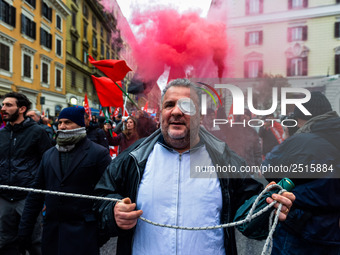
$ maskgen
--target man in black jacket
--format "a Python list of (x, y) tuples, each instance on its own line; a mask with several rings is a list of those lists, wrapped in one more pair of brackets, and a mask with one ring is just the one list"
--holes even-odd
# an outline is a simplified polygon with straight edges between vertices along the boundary
[[(56, 191), (89, 195), (93, 195), (94, 188), (105, 169), (111, 160), (108, 150), (101, 146), (89, 140), (86, 135), (84, 119), (85, 112), (83, 107), (70, 107), (62, 110), (59, 117), (56, 145), (44, 153), (33, 187), (39, 189), (43, 189)], [(46, 207), (46, 213), (44, 218), (44, 222), (42, 242), (42, 253), (48, 255), (65, 255), (69, 254), (94, 255), (99, 254), (99, 248), (97, 226), (97, 219), (95, 214), (92, 210), (93, 200), (80, 198), (30, 193), (27, 198), (20, 224), (19, 231), (19, 239), (24, 247), (33, 230), (33, 226), (40, 211), (45, 201)]]
[[(6, 127), (0, 130), (0, 184), (25, 187), (31, 187), (37, 170), (43, 154), (47, 149), (51, 147), (51, 142), (46, 133), (35, 121), (25, 116), (31, 105), (31, 103), (24, 94), (12, 92), (5, 95), (2, 105), (1, 111), (4, 121), (8, 121)], [(0, 190), (0, 254), (19, 254), (18, 247), (15, 240), (27, 193), (18, 191)], [(31, 254), (39, 254), (40, 246), (40, 227), (38, 221), (35, 233), (32, 239), (32, 246), (30, 250)]]
[[(247, 175), (236, 173), (231, 179), (229, 174), (224, 175), (220, 172), (213, 172), (201, 175), (191, 170), (201, 166), (201, 170), (217, 166), (233, 166), (238, 170), (245, 162), (228, 148), (226, 144), (217, 139), (200, 127), (199, 91), (195, 89), (195, 85), (187, 79), (178, 79), (170, 82), (162, 97), (161, 128), (142, 141), (137, 142), (113, 160), (96, 187), (98, 195), (124, 200), (118, 203), (104, 201), (96, 202), (95, 207), (101, 216), (103, 227), (112, 235), (118, 235), (117, 254), (229, 254), (237, 254), (233, 228), (198, 231), (191, 231), (157, 227), (138, 220), (139, 216), (164, 224), (198, 227), (217, 225), (224, 223), (232, 222), (237, 210), (247, 199), (261, 191), (262, 185)], [(294, 195), (287, 192), (280, 196), (276, 195), (275, 199), (283, 204), (283, 210), (280, 214), (279, 219), (284, 220), (294, 199)], [(270, 197), (267, 202), (273, 201)]]

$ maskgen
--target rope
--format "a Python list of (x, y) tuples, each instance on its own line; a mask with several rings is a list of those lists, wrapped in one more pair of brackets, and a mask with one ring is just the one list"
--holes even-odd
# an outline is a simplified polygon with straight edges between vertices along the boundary
[[(182, 230), (190, 230), (194, 231), (203, 230), (209, 230), (223, 228), (233, 227), (247, 223), (269, 210), (278, 202), (276, 201), (271, 203), (258, 212), (254, 214), (254, 212), (260, 200), (264, 195), (267, 192), (271, 189), (275, 188), (279, 189), (278, 195), (286, 191), (281, 186), (276, 184), (272, 184), (264, 189), (258, 196), (251, 208), (246, 218), (242, 220), (235, 222), (213, 226), (199, 227), (187, 227), (157, 223), (147, 219), (141, 216), (139, 218), (143, 221), (152, 225), (160, 227)], [(71, 197), (88, 199), (95, 200), (109, 201), (114, 202), (122, 202), (122, 200), (113, 198), (103, 197), (72, 193), (63, 192), (46, 190), (14, 186), (4, 185), (0, 185), (0, 189), (4, 189), (21, 191), (30, 192), (53, 195)], [(269, 220), (269, 233), (267, 238), (263, 249), (261, 255), (271, 254), (273, 240), (273, 236), (276, 227), (278, 223), (279, 215), (282, 208), (282, 204), (279, 205), (276, 211), (272, 211)]]

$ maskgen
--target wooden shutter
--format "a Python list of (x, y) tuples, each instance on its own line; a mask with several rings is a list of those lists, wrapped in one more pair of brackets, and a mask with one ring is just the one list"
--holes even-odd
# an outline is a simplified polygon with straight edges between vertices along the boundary
[(259, 68), (258, 71), (259, 69), (258, 73), (258, 77), (263, 77), (263, 60), (259, 60), (261, 61), (258, 61)]
[(308, 57), (303, 57), (302, 60), (302, 74), (303, 76), (307, 76), (308, 74)]
[(307, 26), (303, 26), (302, 29), (302, 40), (305, 41), (307, 40), (308, 36), (308, 27)]
[(334, 35), (337, 39), (338, 38), (340, 37), (340, 22), (335, 22), (334, 27)]
[(263, 0), (260, 0), (259, 3), (260, 4), (259, 13), (263, 13)]
[(245, 7), (246, 11), (245, 9), (246, 15), (249, 15), (250, 11), (249, 8), (250, 8), (249, 4), (249, 0), (246, 0), (246, 6)]
[(308, 0), (303, 0), (303, 7), (306, 8), (308, 7)]
[(249, 32), (246, 32), (245, 35), (245, 46), (249, 46)]
[(35, 39), (36, 39), (36, 23), (33, 21), (30, 22), (32, 33), (32, 38)]
[(290, 42), (292, 41), (292, 28), (288, 28), (287, 31), (287, 41)]
[(292, 0), (288, 0), (288, 9), (292, 9)]
[(48, 37), (48, 44), (47, 44), (49, 49), (52, 49), (52, 34), (48, 34), (47, 39)]
[(259, 31), (259, 45), (262, 45), (263, 43), (263, 31)]
[(43, 28), (40, 28), (40, 44), (43, 45), (44, 45), (44, 40), (45, 36)]
[(287, 76), (291, 76), (291, 58), (287, 58)]
[(12, 6), (10, 6), (9, 13), (9, 22), (11, 26), (15, 27), (16, 25), (16, 8)]
[(22, 13), (21, 15), (21, 33), (26, 34), (25, 27), (25, 25), (26, 21), (25, 23), (26, 19), (25, 17)]
[(245, 61), (244, 64), (244, 78), (248, 78), (249, 77), (248, 66), (249, 66), (247, 61)]
[(335, 55), (335, 74), (340, 74), (340, 55)]

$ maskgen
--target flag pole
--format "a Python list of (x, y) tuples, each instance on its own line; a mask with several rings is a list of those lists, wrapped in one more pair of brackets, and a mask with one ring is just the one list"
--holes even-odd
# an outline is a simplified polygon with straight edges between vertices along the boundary
[(136, 107), (139, 111), (140, 109), (138, 106), (128, 95), (116, 82), (115, 80), (114, 82), (115, 84), (124, 94)]

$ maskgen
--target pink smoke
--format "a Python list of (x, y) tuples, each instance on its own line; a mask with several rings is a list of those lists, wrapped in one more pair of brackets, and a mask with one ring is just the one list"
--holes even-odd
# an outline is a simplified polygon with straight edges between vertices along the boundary
[[(189, 12), (182, 14), (173, 9), (166, 9), (156, 10), (155, 9), (141, 13), (134, 11), (132, 23), (139, 28), (134, 39), (131, 34), (131, 30), (127, 28), (126, 23), (118, 17), (118, 25), (124, 38), (130, 46), (138, 68), (137, 73), (146, 80), (157, 80), (159, 76), (163, 73), (165, 65), (170, 66), (172, 70), (172, 78), (177, 78), (182, 77), (188, 67), (195, 69), (191, 77), (222, 77), (224, 69), (228, 46), (226, 30), (226, 25), (221, 22), (214, 22), (200, 17), (197, 13)], [(107, 11), (112, 11), (112, 1), (106, 0), (101, 1)]]

